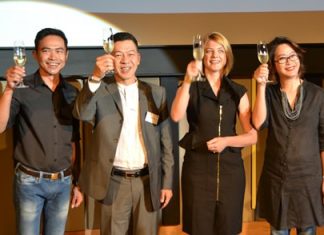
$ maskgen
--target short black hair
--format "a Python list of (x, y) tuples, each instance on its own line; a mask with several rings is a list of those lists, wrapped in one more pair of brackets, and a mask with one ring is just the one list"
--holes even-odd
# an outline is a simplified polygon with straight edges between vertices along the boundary
[(58, 36), (62, 38), (64, 41), (64, 43), (67, 50), (68, 48), (68, 41), (63, 31), (59, 30), (60, 29), (49, 28), (45, 28), (41, 30), (37, 33), (37, 34), (34, 41), (35, 46), (35, 50), (37, 51), (40, 41), (47, 36), (52, 35)]
[(119, 32), (115, 34), (114, 33), (113, 38), (114, 42), (121, 41), (129, 40), (133, 41), (136, 46), (137, 50), (138, 48), (138, 42), (134, 35), (130, 34), (132, 33), (126, 32)]
[(304, 59), (305, 50), (301, 48), (298, 44), (287, 37), (285, 36), (277, 36), (269, 43), (270, 53), (269, 51), (269, 56), (270, 60), (269, 61), (269, 68), (270, 72), (269, 76), (274, 80), (278, 80), (276, 81), (279, 82), (279, 77), (276, 70), (275, 65), (275, 54), (277, 47), (283, 44), (286, 44), (290, 46), (296, 53), (299, 59), (300, 63), (299, 74), (300, 78), (302, 78), (304, 74), (305, 70)]

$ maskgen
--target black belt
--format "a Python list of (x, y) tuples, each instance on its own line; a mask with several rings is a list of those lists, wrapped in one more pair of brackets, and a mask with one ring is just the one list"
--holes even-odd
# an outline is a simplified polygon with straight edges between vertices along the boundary
[(148, 167), (142, 168), (144, 169), (134, 170), (126, 170), (116, 169), (114, 166), (112, 169), (111, 175), (115, 175), (120, 176), (127, 178), (134, 178), (144, 176), (149, 174), (149, 170)]
[(53, 180), (61, 179), (62, 172), (63, 172), (64, 177), (69, 176), (72, 174), (72, 169), (70, 168), (67, 169), (60, 172), (51, 173), (45, 172), (41, 172), (32, 170), (27, 168), (20, 164), (18, 167), (19, 170), (28, 175), (38, 178), (42, 177), (45, 178)]

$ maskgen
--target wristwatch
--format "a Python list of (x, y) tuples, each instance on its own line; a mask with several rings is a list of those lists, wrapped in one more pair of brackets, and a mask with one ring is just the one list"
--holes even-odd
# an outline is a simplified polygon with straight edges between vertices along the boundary
[(89, 76), (88, 81), (95, 83), (100, 83), (101, 81), (101, 79), (99, 80), (94, 79), (93, 76)]

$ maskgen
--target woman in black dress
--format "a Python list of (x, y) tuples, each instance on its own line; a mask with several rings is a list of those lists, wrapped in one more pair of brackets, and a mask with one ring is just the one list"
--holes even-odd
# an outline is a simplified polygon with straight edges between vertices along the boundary
[[(269, 68), (267, 64), (260, 65), (253, 75), (257, 82), (257, 96), (253, 116), (253, 123), (257, 129), (268, 127), (268, 132), (263, 169), (260, 180), (258, 189), (257, 212), (258, 216), (264, 218), (271, 224), (271, 235), (289, 235), (291, 228), (296, 227), (298, 235), (316, 235), (316, 225), (324, 225), (323, 193), (324, 185), (323, 175), (324, 155), (324, 92), (322, 88), (311, 83), (303, 80), (303, 51), (296, 43), (285, 37), (277, 37), (270, 44), (270, 57)], [(265, 84), (270, 71), (270, 79), (278, 82), (271, 84)]]
[[(205, 82), (191, 81), (198, 76), (200, 66), (198, 61), (192, 61), (188, 64), (184, 81), (178, 90), (171, 109), (171, 118), (175, 121), (182, 119), (186, 113), (189, 126), (189, 131), (180, 142), (180, 146), (186, 149), (183, 166), (182, 175), (183, 217), (183, 230), (192, 235), (233, 235), (241, 232), (243, 203), (245, 186), (245, 177), (243, 161), (241, 157), (241, 148), (256, 143), (257, 137), (256, 131), (251, 127), (250, 120), (251, 115), (249, 101), (245, 88), (229, 79), (228, 75), (233, 65), (233, 54), (228, 40), (221, 33), (210, 33), (204, 41), (203, 71)], [(238, 117), (244, 134), (236, 135), (236, 117)]]

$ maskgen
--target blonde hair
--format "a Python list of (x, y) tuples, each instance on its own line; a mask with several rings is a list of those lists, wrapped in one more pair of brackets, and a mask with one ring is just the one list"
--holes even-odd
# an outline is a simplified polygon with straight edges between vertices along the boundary
[(226, 56), (227, 62), (224, 68), (224, 75), (227, 76), (230, 72), (233, 67), (234, 62), (234, 58), (231, 46), (229, 42), (226, 37), (222, 34), (218, 32), (214, 32), (207, 34), (204, 38), (204, 44), (205, 46), (208, 41), (212, 40), (218, 43), (224, 47)]

